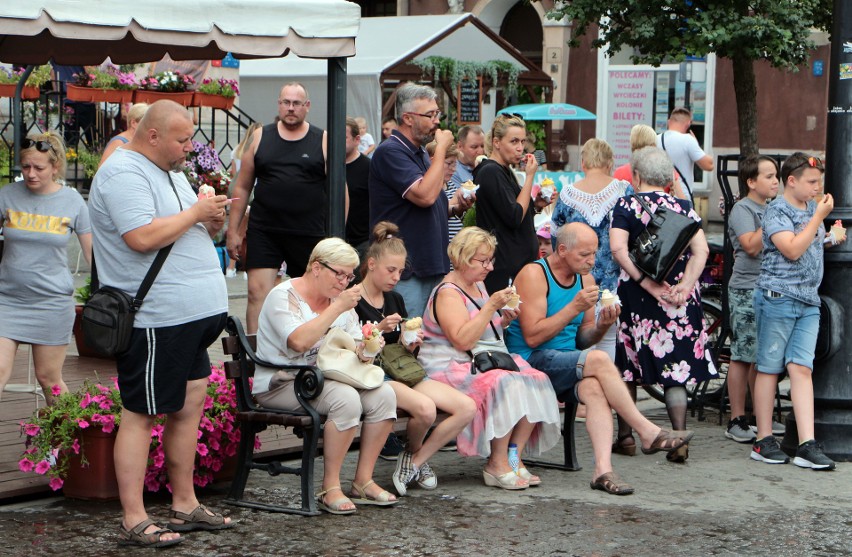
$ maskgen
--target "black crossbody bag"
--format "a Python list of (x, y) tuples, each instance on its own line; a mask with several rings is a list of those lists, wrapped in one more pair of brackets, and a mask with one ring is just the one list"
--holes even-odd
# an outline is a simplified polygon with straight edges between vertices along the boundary
[[(122, 290), (109, 286), (99, 287), (96, 264), (93, 255), (91, 287), (94, 293), (83, 308), (81, 324), (86, 344), (103, 356), (114, 357), (125, 353), (129, 348), (135, 317), (174, 244), (173, 243), (160, 249), (145, 276), (135, 296), (131, 297)], [(182, 211), (182, 205), (173, 182), (169, 173), (168, 178)]]

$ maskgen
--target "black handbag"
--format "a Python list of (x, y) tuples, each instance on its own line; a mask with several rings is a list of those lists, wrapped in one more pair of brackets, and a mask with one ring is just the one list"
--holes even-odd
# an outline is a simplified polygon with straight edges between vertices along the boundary
[(629, 250), (629, 257), (637, 268), (656, 282), (661, 283), (666, 280), (676, 263), (700, 228), (700, 223), (687, 216), (667, 208), (662, 205), (658, 205), (657, 210), (653, 212), (641, 195), (633, 195), (644, 211), (652, 217), (645, 230), (640, 233), (633, 243)]
[[(495, 369), (517, 372), (521, 371), (513, 358), (506, 350), (502, 339), (492, 321), (488, 321), (496, 338), (477, 341), (476, 345), (467, 353), (471, 358), (471, 374), (482, 373)], [(440, 286), (433, 295), (432, 306), (433, 316), (438, 324), (436, 304), (436, 299)], [(481, 311), (481, 306), (469, 295), (463, 289), (452, 283), (444, 284), (452, 284), (470, 300)]]

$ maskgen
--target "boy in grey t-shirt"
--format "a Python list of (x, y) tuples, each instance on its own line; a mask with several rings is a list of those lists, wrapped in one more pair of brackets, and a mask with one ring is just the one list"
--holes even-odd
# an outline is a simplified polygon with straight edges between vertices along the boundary
[[(728, 234), (734, 250), (734, 266), (728, 285), (731, 330), (731, 357), (727, 379), (731, 411), (731, 417), (724, 436), (737, 442), (745, 443), (754, 442), (756, 435), (750, 428), (745, 413), (746, 390), (748, 385), (754, 393), (757, 334), (753, 298), (755, 283), (760, 274), (763, 245), (763, 232), (762, 223), (767, 201), (776, 195), (779, 187), (777, 165), (773, 158), (753, 155), (746, 158), (739, 164), (738, 173), (741, 200), (732, 208), (728, 221)], [(783, 426), (773, 424), (773, 432), (783, 433)]]

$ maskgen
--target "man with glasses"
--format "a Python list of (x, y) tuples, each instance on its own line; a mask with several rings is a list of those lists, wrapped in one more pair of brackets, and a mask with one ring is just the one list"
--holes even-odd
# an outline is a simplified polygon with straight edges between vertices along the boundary
[(458, 152), (458, 158), (455, 172), (452, 177), (452, 181), (456, 184), (460, 185), (468, 181), (473, 179), (473, 171), (477, 157), (484, 154), (485, 134), (484, 130), (478, 125), (468, 125), (460, 128), (458, 132), (458, 140), (456, 145)]
[(231, 257), (236, 259), (243, 237), (239, 232), (248, 199), (254, 188), (254, 197), (247, 232), (246, 266), (248, 277), (248, 298), (246, 316), (246, 329), (249, 334), (257, 332), (258, 316), (265, 298), (274, 285), (283, 260), (288, 276), (298, 277), (304, 274), (311, 250), (327, 233), (328, 185), (326, 168), (327, 132), (305, 121), (311, 105), (306, 88), (300, 83), (293, 82), (283, 85), (278, 97), (278, 121), (256, 131), (251, 144), (242, 155), (241, 168), (233, 194), (234, 198), (230, 213), (227, 247)]
[[(442, 114), (438, 108), (436, 92), (430, 87), (409, 82), (397, 88), (396, 109), (399, 126), (376, 150), (372, 158), (369, 184), (370, 206), (370, 227), (381, 221), (391, 221), (398, 225), (408, 251), (408, 265), (395, 289), (404, 297), (410, 315), (422, 315), (430, 292), (451, 269), (446, 251), (449, 241), (447, 220), (451, 216), (461, 215), (473, 203), (457, 192), (451, 204), (444, 194), (443, 170), (447, 149), (454, 139), (451, 131), (438, 129)], [(430, 158), (424, 147), (435, 138), (436, 144), (434, 156)]]
[(673, 110), (668, 121), (668, 129), (657, 136), (657, 146), (666, 151), (673, 163), (678, 174), (687, 187), (687, 192), (691, 197), (694, 187), (693, 163), (703, 170), (708, 172), (713, 170), (714, 166), (712, 157), (706, 154), (700, 146), (694, 134), (690, 129), (692, 122), (692, 112), (686, 108), (680, 107)]

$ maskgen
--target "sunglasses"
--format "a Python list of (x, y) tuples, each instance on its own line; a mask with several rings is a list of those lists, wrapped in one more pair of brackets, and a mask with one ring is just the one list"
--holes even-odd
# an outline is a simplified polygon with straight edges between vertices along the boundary
[(791, 169), (789, 170), (790, 174), (802, 167), (807, 166), (823, 171), (824, 169), (822, 161), (816, 157), (809, 157)]
[(49, 151), (53, 151), (55, 155), (56, 153), (54, 148), (48, 141), (42, 140), (34, 140), (26, 138), (22, 141), (21, 145), (23, 149), (28, 149), (34, 147), (37, 151), (45, 153)]

